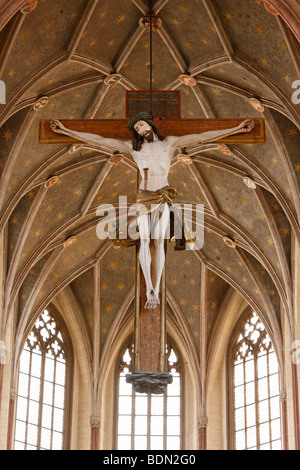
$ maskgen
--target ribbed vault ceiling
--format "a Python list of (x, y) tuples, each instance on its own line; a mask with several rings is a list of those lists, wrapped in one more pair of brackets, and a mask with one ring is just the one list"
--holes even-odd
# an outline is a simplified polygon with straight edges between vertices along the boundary
[[(107, 164), (107, 153), (86, 148), (53, 144), (39, 144), (39, 120), (44, 119), (125, 119), (126, 90), (149, 89), (149, 32), (144, 29), (140, 21), (148, 10), (147, 2), (140, 0), (39, 0), (32, 11), (18, 12), (0, 33), (0, 71), (7, 90), (7, 105), (0, 105), (0, 171), (1, 229), (5, 234), (5, 249), (7, 266), (3, 330), (14, 306), (18, 317), (17, 334), (21, 334), (29, 321), (63, 289), (76, 299), (83, 327), (91, 343), (94, 312), (100, 308), (101, 346), (105, 342), (117, 313), (132, 303), (136, 249), (114, 250), (96, 236), (97, 206), (105, 202), (117, 202), (120, 195), (127, 195), (129, 203), (135, 201), (137, 171), (134, 163), (122, 162), (110, 168)], [(159, 90), (181, 90), (181, 118), (221, 118), (264, 117), (266, 124), (267, 144), (230, 145), (231, 155), (222, 153), (216, 144), (188, 149), (195, 161), (190, 167), (174, 161), (169, 182), (178, 188), (178, 202), (203, 203), (205, 208), (205, 239), (203, 249), (197, 252), (175, 252), (168, 249), (167, 280), (169, 302), (176, 305), (197, 348), (201, 346), (199, 336), (200, 318), (205, 318), (208, 339), (218, 319), (224, 299), (231, 288), (236, 289), (259, 314), (277, 337), (280, 330), (281, 312), (292, 322), (291, 288), (291, 237), (299, 238), (299, 110), (291, 98), (293, 81), (299, 78), (299, 44), (280, 16), (270, 14), (261, 0), (157, 0), (154, 4), (154, 12), (161, 24), (153, 35), (153, 88)], [(196, 85), (190, 88), (178, 79), (184, 72), (196, 78)], [(264, 112), (256, 111), (251, 104), (250, 98), (256, 98), (263, 104)], [(255, 190), (245, 186), (244, 176), (250, 176), (256, 184)], [(48, 188), (44, 184), (54, 175), (59, 177), (58, 184)], [(69, 236), (77, 236), (77, 242), (67, 248), (63, 244)], [(228, 247), (222, 239), (227, 236), (235, 241), (236, 249)], [(120, 74), (117, 84), (106, 79), (113, 74)]]

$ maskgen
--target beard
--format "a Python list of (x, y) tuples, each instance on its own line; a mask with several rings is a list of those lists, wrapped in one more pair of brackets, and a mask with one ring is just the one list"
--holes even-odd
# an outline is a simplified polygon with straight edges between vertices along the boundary
[(148, 143), (153, 142), (153, 131), (152, 129), (150, 130), (145, 132), (143, 136), (144, 138)]

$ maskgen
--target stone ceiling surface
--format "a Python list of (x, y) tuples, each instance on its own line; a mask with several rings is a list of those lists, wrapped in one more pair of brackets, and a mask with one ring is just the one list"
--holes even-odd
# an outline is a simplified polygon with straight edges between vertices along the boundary
[[(135, 275), (135, 249), (114, 250), (96, 235), (97, 218), (96, 211), (99, 204), (117, 202), (120, 195), (127, 196), (130, 203), (135, 201), (137, 174), (135, 163), (124, 161), (107, 171), (107, 154), (87, 148), (52, 144), (39, 144), (39, 120), (44, 119), (125, 119), (126, 90), (148, 90), (150, 81), (149, 34), (140, 23), (148, 11), (148, 2), (141, 0), (38, 0), (25, 3), (0, 32), (0, 78), (6, 83), (6, 104), (0, 106), (0, 196), (1, 206), (0, 223), (5, 235), (7, 270), (2, 334), (14, 305), (18, 313), (18, 335), (23, 332), (28, 322), (62, 290), (71, 289), (78, 306), (90, 343), (95, 310), (100, 308), (101, 341), (103, 345), (118, 312), (132, 303)], [(299, 236), (299, 182), (300, 174), (299, 137), (299, 108), (292, 100), (292, 83), (299, 78), (299, 43), (280, 16), (270, 14), (263, 0), (156, 0), (153, 10), (160, 21), (158, 29), (153, 34), (153, 88), (159, 90), (181, 90), (181, 118), (227, 118), (264, 117), (266, 124), (266, 144), (230, 145), (231, 155), (222, 153), (216, 144), (187, 149), (194, 159), (193, 165), (186, 166), (174, 160), (168, 181), (178, 188), (178, 202), (203, 203), (205, 208), (205, 237), (203, 249), (196, 252), (176, 252), (168, 249), (167, 268), (168, 294), (176, 304), (196, 348), (200, 348), (200, 323), (204, 320), (209, 338), (230, 288), (236, 289), (264, 319), (268, 327), (275, 333), (280, 330), (281, 308), (291, 323), (291, 239)], [(193, 88), (182, 84), (178, 77), (186, 72), (197, 80)], [(256, 98), (263, 104), (263, 111), (254, 110), (250, 98)], [(58, 183), (46, 189), (45, 182), (54, 175), (58, 177)], [(247, 175), (255, 181), (256, 189), (250, 189), (243, 180)], [(120, 74), (120, 82), (112, 84), (105, 79), (113, 74)], [(72, 236), (78, 237), (75, 244), (65, 248), (64, 241)], [(223, 237), (230, 237), (236, 244), (235, 250), (224, 243)], [(46, 97), (46, 105), (40, 103), (40, 97)]]

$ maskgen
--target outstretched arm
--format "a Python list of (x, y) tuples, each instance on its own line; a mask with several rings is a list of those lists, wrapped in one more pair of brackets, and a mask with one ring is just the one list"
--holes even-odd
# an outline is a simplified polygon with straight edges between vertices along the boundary
[(251, 119), (247, 119), (240, 124), (236, 127), (227, 129), (211, 131), (204, 132), (199, 134), (193, 134), (182, 136), (177, 138), (172, 147), (184, 147), (189, 145), (207, 143), (213, 142), (225, 137), (240, 133), (244, 133), (249, 132), (253, 129), (254, 125), (254, 121)]
[(72, 137), (82, 142), (98, 147), (105, 147), (115, 149), (119, 151), (127, 152), (131, 152), (131, 148), (127, 143), (117, 139), (103, 137), (97, 134), (88, 133), (84, 132), (80, 132), (74, 131), (65, 127), (60, 121), (56, 120), (51, 121), (50, 127), (54, 132)]

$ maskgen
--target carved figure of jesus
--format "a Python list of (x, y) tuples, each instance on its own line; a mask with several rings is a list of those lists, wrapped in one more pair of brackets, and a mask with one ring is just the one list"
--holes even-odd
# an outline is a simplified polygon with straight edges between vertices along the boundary
[[(164, 193), (169, 187), (168, 178), (171, 161), (175, 150), (194, 144), (210, 143), (234, 134), (250, 132), (254, 125), (253, 120), (247, 119), (237, 126), (229, 129), (208, 131), (198, 134), (192, 134), (178, 137), (172, 136), (161, 136), (148, 113), (143, 112), (137, 114), (129, 120), (128, 126), (132, 133), (132, 141), (124, 141), (105, 137), (95, 134), (74, 131), (63, 126), (61, 122), (57, 120), (51, 121), (51, 128), (54, 132), (64, 134), (96, 147), (108, 147), (121, 152), (130, 153), (138, 168), (141, 176), (139, 190), (148, 196)], [(137, 219), (137, 225), (139, 230), (140, 246), (140, 262), (146, 284), (146, 301), (145, 308), (156, 308), (159, 303), (159, 292), (161, 277), (165, 261), (164, 242), (170, 216), (170, 205), (164, 196), (160, 206), (160, 217), (154, 227), (150, 227), (148, 214), (140, 214)], [(152, 236), (154, 240), (154, 275), (152, 280), (151, 273), (151, 259), (149, 243)]]

